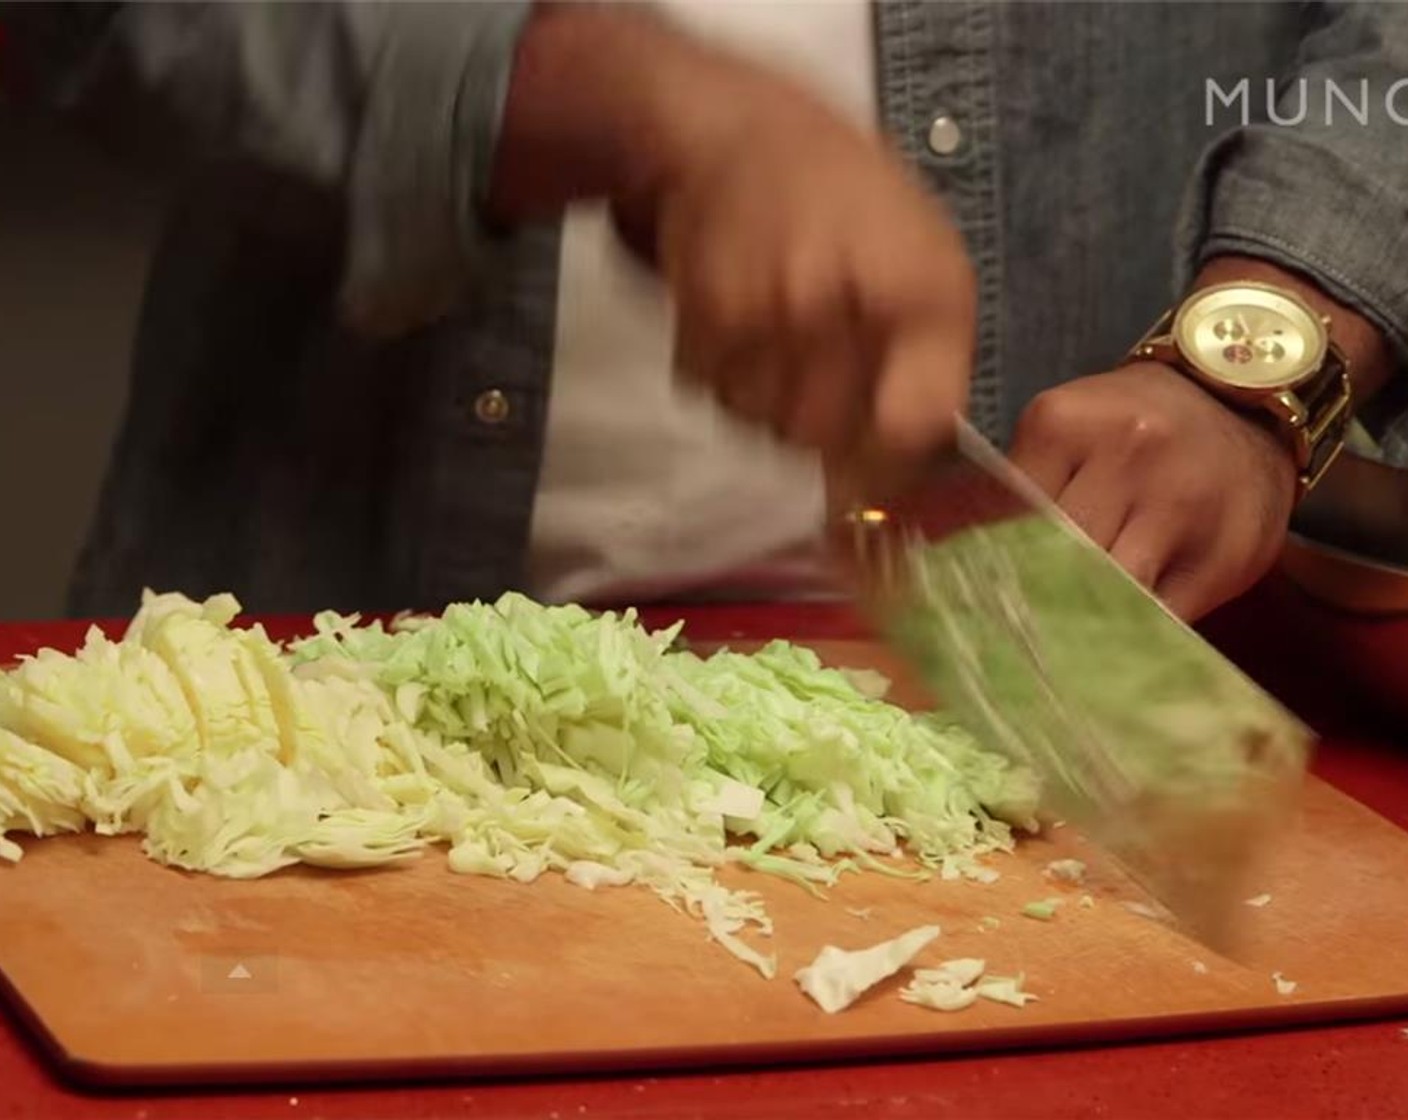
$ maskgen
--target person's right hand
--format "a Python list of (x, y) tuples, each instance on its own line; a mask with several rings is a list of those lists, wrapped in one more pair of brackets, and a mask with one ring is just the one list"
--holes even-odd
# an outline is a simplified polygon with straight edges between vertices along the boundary
[(920, 455), (951, 436), (954, 415), (966, 405), (974, 329), (974, 283), (961, 239), (936, 200), (926, 194), (888, 149), (777, 80), (747, 81), (721, 67), (719, 101), (738, 96), (737, 124), (695, 147), (667, 179), (658, 203), (657, 244), (661, 268), (675, 297), (680, 369), (711, 387), (730, 409), (767, 424), (790, 441), (841, 457), (864, 445), (881, 454)]
[[(579, 66), (575, 105), (594, 104), (595, 123), (619, 122), (592, 147), (559, 146), (558, 159), (576, 150), (614, 166), (597, 170), (622, 226), (653, 257), (673, 295), (677, 313), (677, 361), (683, 373), (709, 387), (728, 408), (832, 459), (917, 460), (951, 438), (955, 416), (966, 404), (974, 340), (975, 284), (962, 240), (938, 200), (930, 196), (882, 141), (851, 125), (805, 91), (778, 76), (698, 44), (652, 22), (600, 12), (576, 14), (570, 9), (552, 17), (564, 39), (553, 52), (550, 26), (538, 47), (546, 57), (521, 52), (506, 128), (528, 128), (539, 96), (557, 73)], [(559, 99), (541, 110), (567, 111)], [(624, 105), (601, 84), (614, 84)]]

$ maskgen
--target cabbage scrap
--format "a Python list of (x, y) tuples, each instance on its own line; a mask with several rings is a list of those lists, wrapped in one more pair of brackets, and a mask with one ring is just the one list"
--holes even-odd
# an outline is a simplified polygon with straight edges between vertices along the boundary
[(981, 998), (1010, 1005), (1021, 1009), (1029, 1002), (1037, 1000), (1037, 996), (1024, 990), (1025, 976), (1021, 972), (1012, 977), (992, 976), (983, 978), (976, 986), (977, 995)]
[(973, 1005), (979, 997), (1021, 1008), (1039, 997), (1023, 990), (1024, 975), (1020, 973), (1014, 977), (985, 976), (986, 962), (980, 959), (961, 958), (943, 962), (938, 968), (916, 970), (912, 982), (900, 992), (900, 998), (906, 1002), (938, 1011), (958, 1011)]
[(0, 677), (0, 859), (20, 858), (10, 833), (40, 836), (92, 826), (100, 834), (138, 833), (148, 856), (164, 864), (234, 878), (262, 876), (295, 863), (351, 869), (400, 863), (443, 844), (451, 870), (526, 882), (552, 871), (587, 889), (638, 883), (703, 922), (716, 942), (767, 976), (777, 963), (746, 940), (772, 932), (758, 896), (720, 886), (716, 869), (735, 862), (819, 892), (849, 870), (915, 875), (890, 858), (906, 853), (925, 867), (985, 879), (976, 856), (1013, 847), (1013, 827), (1035, 827), (1036, 785), (1032, 774), (984, 748), (943, 715), (916, 716), (884, 701), (877, 675), (825, 669), (813, 651), (776, 641), (753, 656), (724, 651), (706, 658), (676, 646), (679, 626), (651, 634), (635, 616), (539, 605), (520, 595), (449, 607), (439, 618), (404, 618), (387, 629), (328, 612), (317, 616), (314, 636), (284, 647), (258, 627), (236, 628), (239, 602), (225, 594), (198, 603), (181, 595), (147, 593), (124, 637), (114, 642), (94, 628), (73, 656), (46, 649)]
[(862, 950), (848, 951), (829, 945), (823, 947), (811, 964), (797, 971), (794, 978), (801, 989), (828, 1014), (835, 1013), (848, 1007), (865, 992), (901, 969), (940, 934), (940, 926), (930, 925), (913, 929), (897, 937)]
[(1043, 874), (1050, 879), (1078, 885), (1083, 883), (1086, 871), (1086, 863), (1078, 859), (1067, 858), (1050, 861), (1045, 868)]
[(972, 958), (959, 958), (942, 962), (938, 968), (916, 970), (912, 980), (900, 993), (900, 1000), (935, 1010), (953, 1012), (971, 1006), (979, 996), (974, 986), (986, 969), (985, 960)]

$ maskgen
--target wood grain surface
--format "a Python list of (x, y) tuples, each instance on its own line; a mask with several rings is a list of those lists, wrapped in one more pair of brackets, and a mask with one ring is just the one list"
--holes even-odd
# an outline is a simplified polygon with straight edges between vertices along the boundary
[[(1246, 907), (1238, 960), (1220, 958), (1159, 923), (1125, 909), (1123, 881), (1069, 828), (1023, 842), (1015, 855), (993, 857), (998, 882), (905, 882), (873, 874), (847, 876), (823, 901), (788, 883), (733, 870), (723, 880), (761, 892), (775, 921), (779, 977), (767, 982), (708, 940), (704, 927), (636, 887), (587, 892), (550, 875), (530, 886), (454, 875), (437, 849), (409, 867), (354, 873), (291, 869), (252, 883), (227, 881), (166, 869), (144, 859), (135, 840), (77, 836), (30, 842), (20, 865), (0, 868), (0, 972), (11, 997), (65, 1071), (81, 1080), (110, 1083), (347, 1079), (636, 1069), (913, 1053), (1118, 1038), (1388, 1014), (1408, 1007), (1408, 835), (1317, 780), (1308, 781), (1300, 819), (1257, 886), (1272, 898), (1263, 908)], [(951, 957), (982, 956), (993, 974), (1023, 973), (1038, 1001), (1020, 1009), (983, 1001), (957, 1014), (922, 1010), (897, 999), (903, 972), (839, 1015), (826, 1015), (801, 994), (790, 977), (826, 944), (858, 949), (930, 922), (944, 931), (914, 963), (921, 968)], [(1066, 855), (1090, 864), (1086, 887), (1057, 887), (1041, 875), (1046, 862)], [(868, 645), (817, 643), (834, 663), (891, 665)], [(1021, 916), (1023, 903), (1057, 894), (1068, 899), (1049, 923)], [(1272, 972), (1297, 982), (1293, 994), (1279, 995)]]

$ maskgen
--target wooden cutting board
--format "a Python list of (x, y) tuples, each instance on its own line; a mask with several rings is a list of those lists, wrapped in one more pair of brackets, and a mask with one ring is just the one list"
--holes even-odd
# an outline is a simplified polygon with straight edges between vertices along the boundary
[[(872, 874), (849, 876), (823, 902), (791, 884), (738, 870), (724, 881), (761, 892), (775, 921), (780, 976), (768, 982), (708, 941), (703, 927), (639, 888), (582, 891), (551, 875), (529, 886), (453, 875), (437, 851), (410, 867), (347, 874), (295, 868), (256, 882), (232, 882), (165, 869), (145, 860), (134, 840), (78, 836), (31, 842), (20, 865), (0, 868), (0, 973), (13, 1003), (66, 1073), (85, 1082), (115, 1084), (380, 1078), (440, 1074), (484, 1076), (841, 1058), (1116, 1039), (1408, 1012), (1408, 835), (1322, 783), (1310, 780), (1301, 820), (1258, 885), (1271, 902), (1247, 909), (1239, 962), (1218, 958), (1163, 925), (1124, 909), (1122, 884), (1094, 850), (1068, 828), (1023, 843), (1015, 855), (994, 858), (998, 883), (904, 882)], [(914, 963), (921, 968), (952, 957), (981, 956), (994, 974), (1024, 973), (1039, 1001), (1020, 1009), (983, 1001), (959, 1013), (930, 1012), (899, 1001), (903, 972), (839, 1015), (826, 1015), (800, 993), (790, 977), (826, 944), (859, 949), (930, 922), (944, 931)], [(1090, 864), (1087, 886), (1063, 891), (1041, 876), (1046, 862), (1067, 855)], [(834, 664), (894, 666), (861, 643), (816, 643)], [(1061, 893), (1068, 898), (1051, 923), (1020, 916), (1023, 903)], [(1297, 983), (1294, 993), (1278, 994), (1273, 971)]]

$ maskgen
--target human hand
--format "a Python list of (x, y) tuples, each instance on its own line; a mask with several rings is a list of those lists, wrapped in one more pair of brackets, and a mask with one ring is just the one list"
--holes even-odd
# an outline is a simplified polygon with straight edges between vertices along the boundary
[(1274, 434), (1235, 412), (1180, 373), (1154, 362), (1141, 362), (1107, 373), (1078, 379), (1035, 397), (1020, 419), (1010, 456), (1102, 547), (1184, 619), (1192, 621), (1251, 586), (1272, 565), (1283, 544), (1295, 498), (1295, 472), (1291, 456)]
[(734, 412), (767, 425), (785, 439), (843, 460), (849, 456), (916, 461), (951, 437), (955, 417), (966, 405), (974, 332), (974, 280), (961, 238), (936, 200), (928, 196), (887, 148), (780, 85), (747, 100), (758, 107), (739, 130), (700, 150), (660, 194), (657, 228), (659, 264), (677, 300), (677, 361), (684, 374), (707, 386)]
[(511, 218), (553, 212), (566, 198), (607, 198), (628, 241), (656, 265), (672, 292), (677, 314), (677, 363), (683, 375), (713, 392), (725, 406), (835, 460), (914, 462), (947, 440), (966, 401), (974, 339), (975, 285), (962, 240), (938, 200), (930, 196), (886, 145), (781, 76), (707, 47), (619, 5), (548, 5), (525, 36), (512, 81), (493, 192), (496, 211)]

